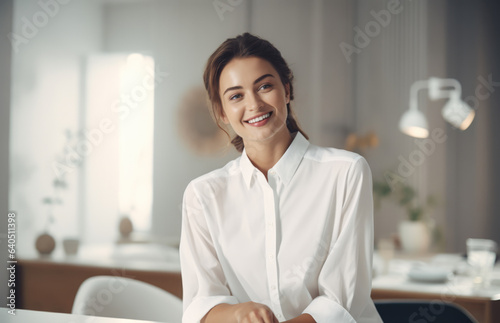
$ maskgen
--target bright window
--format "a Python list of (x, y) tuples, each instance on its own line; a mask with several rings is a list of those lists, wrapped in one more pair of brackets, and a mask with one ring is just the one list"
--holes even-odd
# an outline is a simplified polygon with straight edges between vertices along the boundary
[(84, 232), (80, 232), (85, 241), (111, 241), (117, 236), (109, 234), (110, 228), (117, 229), (120, 216), (128, 216), (133, 221), (134, 231), (146, 231), (150, 230), (153, 190), (153, 147), (154, 89), (155, 83), (153, 58), (141, 54), (117, 55), (106, 54), (89, 56), (86, 66), (86, 100), (85, 116), (87, 133), (93, 130), (95, 139), (94, 150), (86, 156), (83, 169), (84, 190), (81, 197), (84, 201), (85, 219)]

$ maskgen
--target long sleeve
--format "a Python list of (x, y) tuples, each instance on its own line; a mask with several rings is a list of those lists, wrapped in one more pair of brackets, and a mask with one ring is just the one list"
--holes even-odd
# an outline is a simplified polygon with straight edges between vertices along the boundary
[(345, 191), (342, 206), (335, 210), (340, 210), (340, 218), (336, 222), (340, 230), (335, 240), (331, 242), (330, 250), (319, 275), (319, 296), (315, 298), (303, 312), (312, 315), (317, 322), (357, 322), (360, 317), (364, 316), (368, 313), (372, 313), (373, 322), (381, 322), (370, 298), (373, 245), (373, 209), (371, 172), (364, 158), (359, 157), (351, 166), (346, 175)]
[(192, 181), (186, 189), (183, 196), (182, 219), (182, 226), (180, 247), (181, 265), (183, 289), (183, 305), (184, 309), (183, 322), (188, 323), (199, 322), (211, 308), (222, 303), (234, 304), (238, 303), (237, 299), (230, 294), (224, 274), (219, 261), (217, 257), (212, 238), (207, 226), (206, 215), (206, 209), (198, 196)]

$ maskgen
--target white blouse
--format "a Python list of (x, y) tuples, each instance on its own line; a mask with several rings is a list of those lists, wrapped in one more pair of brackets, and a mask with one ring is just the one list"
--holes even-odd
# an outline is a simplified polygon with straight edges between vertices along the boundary
[(180, 246), (183, 289), (184, 323), (199, 322), (211, 308), (222, 303), (234, 304), (252, 301), (267, 305), (281, 322), (308, 312), (317, 322), (382, 322), (370, 297), (373, 244), (373, 209), (371, 172), (364, 158), (352, 152), (312, 145), (300, 132), (296, 132), (292, 142), (282, 157), (268, 172), (268, 180), (250, 161), (244, 149), (242, 155), (221, 168), (192, 180), (186, 188), (183, 199), (181, 242)]

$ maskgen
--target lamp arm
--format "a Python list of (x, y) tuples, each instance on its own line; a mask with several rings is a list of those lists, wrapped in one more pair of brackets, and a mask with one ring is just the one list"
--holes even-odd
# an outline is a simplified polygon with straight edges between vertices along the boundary
[[(409, 104), (410, 110), (418, 110), (418, 91), (427, 88), (429, 89), (429, 98), (432, 100), (436, 100), (442, 98), (450, 98), (453, 94), (459, 98), (461, 95), (461, 86), (459, 82), (455, 79), (443, 79), (432, 77), (427, 80), (420, 80), (413, 83), (410, 89), (410, 95)], [(448, 87), (453, 88), (449, 90), (442, 89)]]
[(411, 85), (410, 92), (409, 104), (410, 110), (418, 110), (418, 91), (427, 88), (429, 88), (429, 84), (430, 80), (420, 80), (415, 82)]
[[(459, 98), (461, 95), (461, 91), (462, 91), (460, 83), (455, 79), (443, 79), (432, 77), (429, 80), (429, 97), (431, 100), (435, 100), (443, 98), (449, 98), (453, 95)], [(453, 88), (451, 89), (445, 89), (447, 88)]]

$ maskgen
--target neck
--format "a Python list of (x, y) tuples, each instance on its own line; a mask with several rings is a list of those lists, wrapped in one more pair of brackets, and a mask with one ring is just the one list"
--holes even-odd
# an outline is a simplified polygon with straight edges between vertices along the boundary
[(280, 135), (274, 137), (268, 141), (264, 142), (251, 142), (245, 143), (245, 150), (248, 157), (254, 166), (262, 172), (267, 179), (267, 171), (275, 165), (287, 150), (293, 139), (287, 128), (287, 131)]

